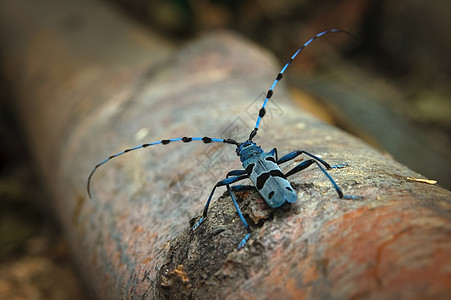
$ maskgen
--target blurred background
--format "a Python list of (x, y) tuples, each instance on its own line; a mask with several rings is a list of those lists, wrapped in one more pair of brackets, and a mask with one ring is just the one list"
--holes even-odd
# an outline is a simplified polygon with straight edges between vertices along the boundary
[[(290, 68), (285, 79), (298, 107), (362, 139), (428, 178), (437, 180), (440, 186), (451, 189), (451, 55), (451, 37), (448, 32), (451, 27), (451, 2), (443, 0), (432, 1), (382, 0), (339, 1), (325, 0), (226, 0), (103, 0), (104, 6), (113, 6), (131, 19), (155, 31), (168, 40), (181, 47), (197, 36), (209, 31), (227, 29), (242, 35), (275, 54), (281, 65), (307, 40), (320, 31), (331, 28), (345, 29), (358, 37), (359, 41), (345, 35), (333, 34), (310, 45)], [(4, 74), (0, 72), (0, 286), (0, 299), (85, 299), (86, 295), (71, 263), (70, 256), (44, 188), (40, 184), (18, 120), (14, 112), (14, 92)], [(268, 88), (270, 83), (262, 83), (262, 93)]]

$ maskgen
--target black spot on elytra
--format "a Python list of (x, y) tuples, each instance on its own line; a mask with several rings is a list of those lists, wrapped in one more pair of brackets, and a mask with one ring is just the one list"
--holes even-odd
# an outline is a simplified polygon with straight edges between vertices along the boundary
[(266, 161), (270, 161), (276, 163), (275, 159), (274, 158), (274, 157), (269, 156), (265, 158)]
[(257, 179), (257, 189), (262, 189), (267, 180), (272, 176), (273, 177), (280, 177), (286, 179), (285, 175), (279, 170), (271, 170), (271, 171), (264, 173), (261, 174)]
[(248, 175), (250, 176), (251, 172), (252, 174), (253, 169), (255, 166), (255, 164), (250, 164), (245, 168), (247, 169), (245, 169)]

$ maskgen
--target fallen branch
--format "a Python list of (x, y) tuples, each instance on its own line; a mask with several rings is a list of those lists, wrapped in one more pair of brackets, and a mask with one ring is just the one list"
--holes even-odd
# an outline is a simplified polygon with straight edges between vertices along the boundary
[[(237, 192), (239, 203), (252, 228), (251, 239), (242, 250), (235, 249), (245, 233), (228, 195), (219, 190), (212, 203), (207, 220), (194, 232), (190, 228), (200, 216), (211, 187), (229, 171), (240, 167), (232, 145), (200, 143), (160, 145), (124, 155), (101, 167), (93, 178), (93, 199), (89, 201), (85, 189), (87, 176), (94, 166), (109, 155), (134, 145), (182, 136), (205, 136), (241, 139), (248, 136), (262, 100), (258, 95), (266, 90), (280, 68), (263, 51), (233, 34), (220, 32), (208, 35), (174, 52), (166, 42), (130, 24), (124, 19), (89, 1), (78, 4), (76, 13), (65, 6), (71, 2), (50, 0), (38, 2), (21, 0), (1, 2), (2, 41), (4, 48), (1, 65), (17, 93), (17, 106), (30, 139), (30, 144), (43, 178), (55, 200), (55, 204), (84, 277), (99, 298), (107, 299), (178, 298), (212, 299), (315, 298), (446, 298), (451, 296), (450, 252), (451, 248), (450, 193), (438, 186), (408, 179), (422, 177), (352, 137), (306, 115), (289, 105), (284, 87), (278, 86), (255, 141), (268, 151), (277, 146), (280, 156), (298, 148), (320, 155), (331, 164), (348, 163), (349, 167), (330, 171), (346, 194), (364, 196), (364, 200), (340, 200), (322, 172), (313, 167), (293, 176), (291, 181), (299, 196), (298, 203), (275, 210), (268, 209), (254, 189)], [(114, 31), (114, 35), (106, 35), (99, 27)]]

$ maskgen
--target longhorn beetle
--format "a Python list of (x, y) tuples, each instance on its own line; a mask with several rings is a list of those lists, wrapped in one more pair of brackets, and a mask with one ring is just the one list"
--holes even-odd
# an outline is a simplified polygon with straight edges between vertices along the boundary
[[(87, 185), (87, 192), (91, 199), (91, 194), (90, 183), (93, 175), (98, 168), (112, 159), (132, 151), (160, 144), (165, 145), (174, 142), (181, 141), (185, 143), (196, 141), (201, 141), (205, 144), (215, 142), (236, 145), (236, 153), (240, 158), (244, 169), (240, 170), (234, 170), (227, 173), (226, 178), (216, 183), (211, 192), (204, 208), (202, 217), (196, 222), (192, 228), (194, 230), (199, 227), (206, 218), (210, 202), (217, 187), (226, 186), (239, 217), (245, 228), (247, 233), (238, 245), (238, 249), (243, 247), (251, 235), (251, 231), (238, 205), (230, 185), (239, 181), (249, 178), (269, 206), (275, 208), (282, 206), (285, 202), (292, 203), (297, 201), (297, 194), (286, 178), (308, 167), (313, 164), (317, 165), (331, 183), (340, 198), (349, 199), (361, 199), (357, 196), (344, 195), (340, 188), (326, 170), (345, 167), (347, 165), (339, 165), (331, 166), (324, 160), (304, 150), (296, 150), (278, 159), (277, 149), (275, 148), (268, 152), (264, 152), (261, 147), (255, 144), (252, 140), (256, 136), (260, 123), (266, 112), (265, 108), (269, 99), (273, 96), (274, 89), (279, 81), (283, 78), (283, 74), (298, 54), (306, 47), (316, 39), (330, 33), (340, 32), (345, 33), (355, 38), (352, 34), (340, 29), (330, 29), (319, 33), (310, 39), (294, 53), (278, 74), (276, 78), (267, 92), (265, 99), (261, 108), (254, 128), (250, 134), (248, 140), (241, 142), (236, 141), (232, 139), (225, 139), (205, 137), (186, 137), (162, 140), (150, 143), (146, 143), (114, 154), (97, 164), (91, 172), (88, 178)], [(295, 158), (302, 154), (307, 155), (309, 159), (300, 163), (288, 172), (284, 174), (279, 167), (279, 165)]]

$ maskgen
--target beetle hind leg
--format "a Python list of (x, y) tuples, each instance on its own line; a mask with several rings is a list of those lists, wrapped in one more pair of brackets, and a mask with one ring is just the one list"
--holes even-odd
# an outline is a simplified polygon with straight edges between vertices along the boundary
[(306, 155), (311, 157), (311, 159), (304, 161), (300, 163), (291, 170), (285, 174), (286, 177), (290, 176), (303, 170), (315, 163), (326, 176), (333, 186), (340, 198), (345, 199), (349, 199), (356, 200), (364, 198), (359, 196), (344, 195), (338, 185), (335, 181), (327, 171), (327, 170), (334, 169), (343, 168), (347, 166), (347, 164), (343, 164), (330, 166), (327, 162), (316, 156), (305, 151), (301, 150), (296, 150), (280, 158), (277, 162), (279, 164), (289, 161), (302, 154), (306, 154)]

